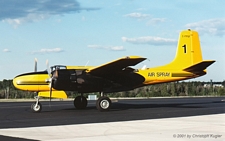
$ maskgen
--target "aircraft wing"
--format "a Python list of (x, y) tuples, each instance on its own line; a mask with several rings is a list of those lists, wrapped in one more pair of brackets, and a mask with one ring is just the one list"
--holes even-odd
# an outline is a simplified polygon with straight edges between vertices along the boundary
[(129, 70), (131, 69), (127, 67), (129, 66), (133, 66), (145, 60), (147, 58), (143, 58), (138, 56), (126, 56), (128, 57), (121, 58), (108, 63), (104, 64), (100, 66), (95, 67), (88, 70), (86, 71), (92, 75), (103, 77), (115, 74), (120, 72), (124, 70)]

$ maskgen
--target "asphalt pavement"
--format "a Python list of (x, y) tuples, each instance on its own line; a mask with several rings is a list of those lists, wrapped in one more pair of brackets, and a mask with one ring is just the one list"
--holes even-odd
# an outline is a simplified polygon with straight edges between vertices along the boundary
[[(203, 116), (221, 114), (225, 114), (225, 97), (202, 97), (198, 98), (164, 98), (142, 99), (123, 99), (113, 100), (112, 106), (110, 111), (106, 112), (100, 112), (96, 109), (95, 105), (95, 101), (89, 101), (86, 110), (79, 110), (75, 109), (73, 105), (73, 101), (53, 101), (50, 103), (47, 101), (42, 101), (42, 113), (33, 113), (30, 108), (31, 102), (0, 102), (0, 130), (10, 129), (33, 128), (57, 126), (63, 126), (95, 124), (101, 124), (108, 123), (141, 121), (150, 120), (166, 119), (177, 118), (183, 118), (195, 116)], [(8, 140), (12, 139), (19, 140), (28, 140), (25, 138), (15, 138), (7, 136), (1, 135), (0, 140)]]

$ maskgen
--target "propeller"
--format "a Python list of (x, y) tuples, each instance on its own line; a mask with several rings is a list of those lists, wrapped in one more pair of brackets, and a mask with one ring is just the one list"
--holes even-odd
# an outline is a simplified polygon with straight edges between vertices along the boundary
[(53, 76), (51, 74), (49, 66), (49, 62), (50, 61), (46, 60), (47, 74), (48, 72), (49, 78), (46, 79), (46, 82), (50, 83), (49, 84), (50, 89), (49, 87), (50, 96), (50, 101), (51, 103), (52, 93), (52, 84)]
[(50, 83), (50, 101), (51, 103), (52, 93), (52, 80)]
[(50, 79), (51, 77), (51, 73), (49, 67), (49, 62), (47, 58), (46, 63), (47, 70), (49, 77)]
[(50, 101), (51, 103), (52, 95), (53, 84), (56, 79), (57, 77), (58, 79), (58, 69), (56, 68), (53, 74), (51, 74), (52, 68), (50, 71), (49, 67), (49, 63), (47, 59), (46, 62), (47, 70), (49, 77), (46, 81), (47, 82), (51, 83), (49, 84), (50, 88), (49, 93), (50, 91)]
[(37, 72), (37, 58), (35, 58), (35, 61), (34, 72)]
[(54, 81), (58, 78), (58, 69), (56, 69), (51, 78), (50, 85), (50, 100), (51, 102), (52, 94), (53, 85)]

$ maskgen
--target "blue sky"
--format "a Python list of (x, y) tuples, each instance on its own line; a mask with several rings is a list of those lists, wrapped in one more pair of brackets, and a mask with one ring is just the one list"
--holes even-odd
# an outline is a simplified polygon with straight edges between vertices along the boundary
[(175, 55), (177, 42), (180, 31), (190, 28), (199, 32), (204, 60), (216, 60), (217, 62), (208, 68), (208, 74), (202, 77), (191, 80), (198, 81), (208, 81), (212, 79), (215, 81), (221, 81), (225, 80), (225, 13), (224, 7), (225, 1), (221, 0), (181, 0), (175, 0), (171, 1), (163, 0), (156, 1), (144, 0), (86, 0), (84, 1), (78, 0), (0, 0), (0, 57), (0, 80), (14, 78), (16, 75), (34, 70), (34, 58), (38, 58), (38, 70), (46, 70), (46, 65), (45, 63), (48, 58), (50, 65), (62, 64), (60, 65), (84, 65), (88, 63), (88, 65), (96, 66), (125, 56), (134, 55), (149, 58), (135, 67), (141, 67), (144, 65), (151, 67), (163, 65), (172, 61)]

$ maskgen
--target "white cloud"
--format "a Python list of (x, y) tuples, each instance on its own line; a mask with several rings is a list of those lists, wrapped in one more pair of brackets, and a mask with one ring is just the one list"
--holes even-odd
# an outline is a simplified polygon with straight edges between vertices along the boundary
[(3, 49), (3, 52), (12, 52), (8, 49)]
[(177, 40), (172, 39), (168, 39), (159, 37), (145, 36), (146, 37), (142, 37), (132, 38), (122, 37), (122, 41), (131, 43), (136, 44), (146, 44), (158, 46), (161, 45), (173, 45), (177, 43)]
[(214, 35), (221, 36), (225, 35), (225, 19), (208, 19), (210, 20), (206, 20), (193, 23), (186, 24), (185, 27), (190, 28), (190, 29), (198, 31), (201, 34), (210, 34)]
[(113, 46), (109, 48), (111, 49), (110, 50), (118, 51), (122, 51), (126, 49), (122, 46)]
[(137, 19), (145, 19), (150, 18), (150, 15), (149, 14), (135, 13), (129, 13), (131, 14), (127, 14), (123, 16)]
[(34, 51), (30, 54), (40, 54), (53, 53), (59, 53), (65, 51), (63, 49), (59, 48), (54, 48), (52, 49), (42, 49), (38, 51)]
[(164, 22), (165, 22), (166, 19), (164, 18), (154, 18), (150, 19), (147, 23), (147, 25), (158, 24)]
[(122, 46), (108, 46), (94, 45), (88, 45), (89, 48), (102, 49), (110, 50), (115, 51), (123, 51), (126, 49)]
[(131, 13), (123, 16), (127, 17), (132, 18), (140, 20), (144, 20), (147, 21), (147, 25), (158, 24), (162, 22), (165, 22), (166, 19), (164, 18), (151, 18), (151, 15), (149, 14), (135, 13)]

